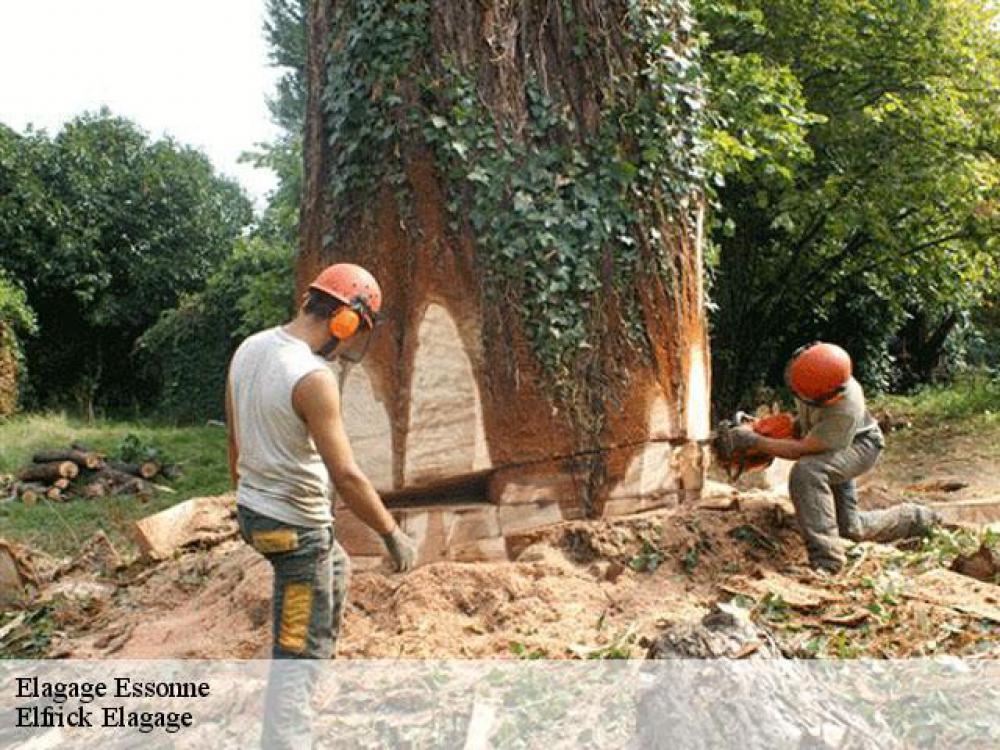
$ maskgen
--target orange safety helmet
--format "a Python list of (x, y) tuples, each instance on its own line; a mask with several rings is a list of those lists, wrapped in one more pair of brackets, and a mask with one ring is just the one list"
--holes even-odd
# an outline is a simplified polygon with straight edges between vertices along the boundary
[(841, 394), (852, 376), (852, 362), (848, 353), (842, 348), (834, 344), (822, 342), (814, 342), (800, 348), (792, 355), (785, 372), (786, 383), (798, 398), (812, 405), (822, 405), (829, 402)]
[(376, 279), (366, 270), (360, 266), (348, 263), (336, 263), (322, 270), (309, 286), (309, 290), (317, 290), (327, 294), (343, 303), (366, 323), (371, 330), (374, 326), (382, 305), (382, 292)]

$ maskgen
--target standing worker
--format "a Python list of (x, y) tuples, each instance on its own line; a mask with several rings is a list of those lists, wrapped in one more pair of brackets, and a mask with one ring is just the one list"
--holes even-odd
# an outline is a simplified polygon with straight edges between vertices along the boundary
[(789, 491), (812, 567), (830, 573), (839, 571), (845, 562), (844, 540), (886, 542), (926, 533), (938, 519), (934, 511), (910, 502), (883, 510), (859, 511), (857, 505), (856, 478), (873, 468), (884, 447), (884, 438), (877, 422), (868, 411), (861, 385), (852, 377), (852, 360), (845, 350), (835, 344), (816, 342), (799, 349), (790, 359), (785, 372), (786, 382), (796, 399), (795, 437), (787, 439), (768, 438), (757, 433), (748, 425), (733, 427), (730, 436), (734, 450), (794, 460), (789, 481)]
[[(349, 560), (334, 536), (331, 484), (354, 514), (381, 535), (398, 572), (413, 568), (417, 551), (415, 543), (403, 533), (356, 462), (343, 424), (339, 388), (328, 362), (338, 357), (356, 363), (365, 355), (382, 303), (381, 289), (371, 274), (357, 265), (342, 263), (327, 267), (313, 281), (295, 318), (288, 324), (264, 330), (244, 340), (230, 362), (226, 401), (230, 474), (237, 487), (238, 522), (243, 539), (264, 555), (273, 568), (273, 659), (327, 660), (333, 654), (342, 618), (348, 582)], [(303, 690), (276, 689), (273, 670), (268, 689), (268, 713), (306, 712), (311, 690), (310, 679), (302, 680)], [(264, 746), (292, 746), (292, 741), (271, 733), (265, 717)]]

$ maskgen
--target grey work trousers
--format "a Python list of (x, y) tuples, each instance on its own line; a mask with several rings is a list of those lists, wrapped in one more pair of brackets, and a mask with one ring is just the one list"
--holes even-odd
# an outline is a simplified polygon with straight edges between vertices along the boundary
[(264, 749), (299, 750), (312, 746), (312, 722), (311, 701), (316, 680), (323, 662), (333, 655), (342, 620), (349, 579), (349, 559), (335, 538), (332, 526), (309, 528), (290, 525), (238, 505), (238, 519), (242, 537), (267, 559), (274, 571), (273, 592), (273, 630), (272, 661), (265, 699), (262, 739)]
[(888, 542), (925, 533), (934, 521), (934, 513), (920, 505), (905, 503), (881, 510), (859, 511), (857, 505), (856, 478), (873, 468), (885, 446), (881, 431), (873, 430), (858, 436), (847, 448), (801, 457), (793, 466), (789, 481), (789, 491), (812, 566), (831, 572), (839, 571), (845, 563), (845, 540)]

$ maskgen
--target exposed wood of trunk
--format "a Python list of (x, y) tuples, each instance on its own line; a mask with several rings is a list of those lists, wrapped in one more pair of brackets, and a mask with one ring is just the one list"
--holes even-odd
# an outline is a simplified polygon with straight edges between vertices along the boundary
[(45, 492), (45, 496), (52, 501), (60, 501), (62, 498), (62, 493), (59, 487), (53, 485), (53, 486), (48, 488)]
[(64, 450), (41, 451), (35, 454), (32, 459), (34, 463), (49, 463), (59, 461), (72, 461), (79, 467), (93, 470), (98, 469), (103, 465), (103, 458), (99, 453), (85, 451), (74, 449)]
[(55, 487), (61, 490), (66, 490), (70, 485), (70, 480), (66, 478), (62, 478), (57, 480), (53, 483), (53, 487)]
[(79, 474), (79, 467), (73, 461), (55, 461), (49, 463), (39, 464), (25, 468), (18, 474), (18, 478), (23, 481), (37, 481), (49, 484), (61, 478), (73, 479)]

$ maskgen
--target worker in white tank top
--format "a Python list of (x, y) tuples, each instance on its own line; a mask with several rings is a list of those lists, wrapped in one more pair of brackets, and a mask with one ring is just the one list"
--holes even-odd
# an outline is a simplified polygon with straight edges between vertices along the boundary
[(356, 362), (364, 355), (381, 307), (381, 289), (370, 273), (353, 264), (336, 264), (325, 269), (312, 283), (300, 311), (289, 324), (255, 334), (242, 343), (231, 361), (226, 394), (230, 472), (237, 489), (238, 518), (242, 537), (267, 559), (273, 568), (273, 661), (265, 697), (262, 748), (297, 748), (311, 747), (311, 699), (317, 676), (316, 667), (333, 654), (340, 628), (349, 578), (349, 560), (334, 537), (331, 484), (356, 516), (381, 535), (398, 571), (410, 570), (416, 561), (416, 544), (402, 532), (355, 461), (343, 424), (339, 389), (327, 361), (340, 357)]
[(401, 530), (356, 462), (343, 425), (338, 384), (327, 363), (338, 356), (357, 361), (365, 352), (381, 306), (381, 291), (375, 279), (365, 270), (352, 264), (336, 264), (325, 269), (313, 282), (298, 314), (289, 324), (260, 332), (243, 341), (231, 361), (227, 387), (230, 471), (237, 488), (238, 517), (244, 538), (269, 560), (274, 569), (274, 658), (330, 658), (338, 633), (347, 581), (347, 558), (333, 537), (333, 487), (351, 510), (383, 538), (398, 570), (410, 570), (416, 555), (416, 545)]

